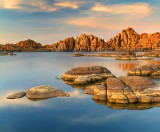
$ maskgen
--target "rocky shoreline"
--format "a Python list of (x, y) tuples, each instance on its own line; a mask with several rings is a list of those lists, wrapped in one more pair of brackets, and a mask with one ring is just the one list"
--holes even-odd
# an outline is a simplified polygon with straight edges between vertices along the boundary
[[(62, 75), (62, 77), (63, 81), (69, 85), (70, 85), (77, 88), (83, 89), (85, 94), (88, 94), (93, 95), (92, 99), (95, 100), (105, 101), (109, 103), (121, 104), (138, 103), (159, 103), (160, 101), (160, 90), (159, 86), (157, 86), (147, 78), (141, 76), (148, 76), (155, 75), (160, 77), (160, 65), (145, 65), (138, 68), (134, 69), (128, 72), (128, 76), (121, 76), (118, 78), (114, 75), (106, 68), (101, 66), (79, 67), (74, 68), (68, 71)], [(70, 95), (61, 90), (48, 85), (43, 85), (45, 86), (40, 86), (34, 87), (30, 89), (26, 92), (19, 92), (8, 96), (7, 99), (15, 99), (24, 97), (26, 95), (27, 98), (33, 100), (39, 100), (52, 98), (57, 97), (69, 97)]]
[[(84, 93), (93, 95), (93, 99), (96, 100), (109, 101), (107, 102), (114, 103), (124, 104), (131, 103), (153, 103), (160, 102), (160, 90), (156, 85), (146, 78), (145, 77), (135, 76), (122, 76), (118, 78), (117, 78), (107, 69), (103, 67), (98, 66), (94, 66), (92, 67), (80, 67), (72, 69), (64, 74), (63, 74), (62, 78), (64, 81), (70, 81), (69, 85), (81, 86), (84, 87)], [(99, 78), (96, 80), (94, 77), (97, 72), (100, 74), (109, 74), (109, 76), (106, 76), (105, 79)], [(91, 78), (85, 78), (86, 74), (91, 76)], [(67, 76), (65, 75), (68, 74)]]
[(0, 56), (8, 56), (6, 55), (12, 56), (17, 55), (12, 52), (5, 51), (1, 51), (0, 54)]

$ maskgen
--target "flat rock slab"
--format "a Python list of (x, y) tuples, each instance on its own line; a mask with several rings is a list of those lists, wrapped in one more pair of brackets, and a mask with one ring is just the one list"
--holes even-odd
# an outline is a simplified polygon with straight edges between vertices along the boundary
[(121, 80), (132, 89), (134, 93), (141, 92), (144, 90), (148, 89), (149, 88), (153, 88), (154, 86), (154, 85), (151, 81), (144, 77), (134, 76), (122, 76), (118, 78)]
[(24, 97), (26, 94), (25, 92), (19, 92), (8, 96), (7, 99), (16, 99)]
[(60, 96), (60, 97), (64, 96), (65, 97), (69, 97), (70, 95), (59, 89), (57, 89), (53, 87), (48, 85), (43, 85), (45, 86), (40, 86), (34, 87), (28, 90), (26, 93), (27, 98), (32, 99), (44, 99), (56, 97)]

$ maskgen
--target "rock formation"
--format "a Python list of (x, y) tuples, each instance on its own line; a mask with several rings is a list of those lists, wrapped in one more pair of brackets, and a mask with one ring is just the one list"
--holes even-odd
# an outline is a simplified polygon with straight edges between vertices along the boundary
[(58, 42), (57, 43), (52, 45), (55, 51), (62, 51), (60, 52), (67, 51), (73, 51), (75, 46), (75, 41), (73, 37), (69, 37), (71, 38), (64, 39), (62, 42), (62, 40)]
[(32, 50), (30, 49), (38, 49), (42, 47), (42, 44), (36, 42), (33, 40), (29, 39), (27, 40), (18, 42), (17, 44), (16, 42), (17, 47), (21, 48), (23, 50), (28, 49)]
[(136, 76), (134, 75), (139, 76), (160, 76), (160, 65), (157, 65), (152, 64), (148, 65), (144, 65), (139, 67), (140, 68), (135, 68), (131, 70), (128, 72), (128, 76)]
[(62, 41), (59, 41), (59, 42), (52, 45), (53, 46), (55, 51), (101, 51), (105, 49), (105, 44), (104, 40), (99, 38), (92, 35), (81, 34), (78, 38), (77, 36), (75, 40), (73, 37), (71, 37), (66, 39)]
[(7, 99), (15, 99), (24, 97), (26, 94), (25, 92), (17, 92), (19, 93), (12, 94), (7, 97)]
[(62, 79), (66, 81), (73, 81), (73, 84), (82, 85), (84, 85), (92, 83), (98, 81), (102, 81), (103, 79), (107, 79), (109, 77), (114, 77), (114, 75), (106, 68), (99, 66), (91, 66), (89, 67), (80, 67), (74, 68), (68, 71), (62, 75)]
[(66, 93), (59, 89), (57, 89), (53, 87), (48, 85), (43, 85), (45, 86), (40, 86), (34, 87), (28, 90), (26, 93), (27, 98), (32, 99), (45, 99), (61, 96), (67, 97), (71, 96), (67, 93)]
[(127, 28), (126, 30), (122, 30), (121, 33), (117, 34), (118, 35), (108, 41), (107, 44), (109, 49), (136, 49), (138, 42), (140, 38), (140, 35), (139, 34), (135, 32), (133, 28)]
[[(134, 76), (122, 76), (118, 78), (115, 78), (107, 68), (102, 67), (98, 66), (93, 66), (95, 67), (81, 67), (75, 68), (63, 74), (62, 78), (66, 81), (72, 81), (72, 82), (67, 84), (71, 85), (74, 84), (82, 87), (79, 88), (83, 89), (85, 94), (89, 94), (94, 95), (93, 98), (95, 100), (99, 100), (104, 101), (108, 100), (108, 102), (113, 103), (127, 104), (128, 103), (151, 103), (160, 102), (160, 89), (154, 84), (151, 81), (144, 77)], [(158, 66), (152, 66), (149, 70), (156, 71), (156, 73), (159, 68)], [(99, 84), (95, 83), (99, 81)], [(148, 67), (147, 70), (146, 72), (148, 73)], [(103, 79), (107, 79), (106, 81)]]
[(136, 32), (135, 32), (133, 28), (128, 28), (124, 30), (123, 30), (114, 37), (109, 40), (110, 41), (105, 42), (104, 39), (102, 39), (98, 37), (92, 35), (82, 34), (79, 36), (75, 38), (71, 37), (65, 39), (51, 45), (46, 45), (42, 46), (41, 44), (34, 41), (30, 39), (23, 41), (21, 41), (16, 44), (10, 44), (0, 45), (0, 50), (18, 51), (29, 50), (37, 50), (37, 49), (42, 51), (45, 50), (49, 50), (58, 52), (69, 51), (101, 51), (110, 50), (123, 51), (126, 49), (132, 49), (137, 51), (141, 51), (158, 49), (160, 46), (160, 33), (157, 32), (152, 34), (142, 33), (141, 35)]
[(157, 33), (150, 34), (144, 33), (140, 35), (139, 34), (135, 32), (133, 28), (128, 28), (125, 30), (121, 30), (123, 31), (116, 36), (108, 41), (106, 45), (107, 45), (108, 48), (112, 50), (113, 49), (117, 50), (128, 49), (140, 50), (141, 51), (151, 49), (151, 50), (156, 49), (160, 47), (160, 33), (157, 32)]

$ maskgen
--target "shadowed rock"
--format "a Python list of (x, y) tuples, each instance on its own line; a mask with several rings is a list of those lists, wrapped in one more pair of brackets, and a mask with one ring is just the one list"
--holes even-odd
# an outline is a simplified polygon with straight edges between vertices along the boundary
[(8, 96), (7, 99), (15, 99), (24, 97), (26, 94), (25, 92), (19, 92)]
[(92, 99), (103, 100), (107, 100), (107, 89), (105, 84), (104, 81), (101, 85), (97, 85), (94, 89), (94, 95)]
[(43, 85), (45, 86), (40, 86), (34, 87), (28, 90), (26, 93), (27, 98), (32, 99), (44, 99), (56, 97), (61, 96), (59, 97), (65, 96), (63, 97), (67, 97), (71, 96), (67, 93), (66, 93), (59, 89), (57, 89), (53, 87), (48, 85)]

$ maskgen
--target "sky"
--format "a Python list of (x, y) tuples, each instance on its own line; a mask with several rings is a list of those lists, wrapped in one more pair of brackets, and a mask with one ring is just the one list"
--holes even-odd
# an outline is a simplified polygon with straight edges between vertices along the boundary
[(64, 39), (68, 37), (75, 37), (81, 34), (91, 34), (104, 39), (106, 41), (118, 34), (121, 30), (129, 27), (133, 27), (138, 34), (145, 33), (152, 33), (160, 31), (160, 0), (0, 0), (0, 44), (12, 43), (16, 43), (22, 40), (32, 39), (43, 44), (52, 44)]

